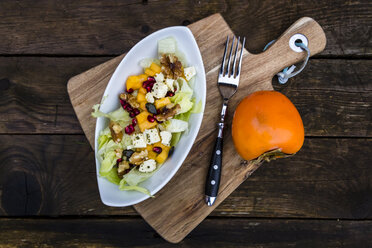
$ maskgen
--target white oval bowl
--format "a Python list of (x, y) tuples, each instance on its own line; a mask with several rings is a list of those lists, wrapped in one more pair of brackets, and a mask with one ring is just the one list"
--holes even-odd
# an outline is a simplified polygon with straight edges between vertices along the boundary
[[(205, 104), (206, 94), (206, 79), (204, 67), (201, 55), (198, 46), (192, 33), (187, 27), (178, 26), (162, 29), (148, 36), (136, 44), (126, 55), (120, 63), (113, 74), (108, 84), (104, 93), (107, 97), (99, 110), (106, 112), (111, 112), (119, 107), (118, 95), (125, 89), (125, 83), (128, 76), (142, 74), (143, 70), (139, 65), (139, 61), (145, 58), (157, 58), (157, 45), (159, 40), (171, 36), (177, 40), (178, 49), (185, 54), (188, 65), (195, 67), (197, 72), (194, 87), (194, 95), (197, 101), (202, 100), (202, 113), (192, 114), (189, 120), (189, 132), (183, 134), (172, 155), (152, 177), (140, 184), (141, 186), (147, 188), (153, 196), (168, 183), (180, 167), (188, 154), (198, 133), (202, 121)], [(118, 186), (99, 176), (100, 163), (97, 158), (98, 145), (97, 141), (100, 131), (104, 129), (108, 124), (108, 120), (103, 117), (99, 117), (96, 122), (95, 136), (96, 166), (98, 184), (101, 200), (106, 205), (116, 207), (122, 207), (136, 204), (150, 197), (145, 194), (134, 191), (123, 191), (119, 190)]]

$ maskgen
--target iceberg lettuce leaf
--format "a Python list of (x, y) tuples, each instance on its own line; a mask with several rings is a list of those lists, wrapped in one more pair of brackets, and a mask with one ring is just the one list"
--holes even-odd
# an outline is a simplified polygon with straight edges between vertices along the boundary
[(179, 84), (180, 89), (172, 98), (171, 96), (171, 101), (176, 104), (179, 104), (181, 108), (180, 113), (179, 111), (180, 114), (188, 112), (193, 106), (194, 104), (191, 99), (192, 95), (193, 95), (193, 91), (188, 84), (186, 80), (182, 78), (178, 78), (177, 81)]
[(131, 136), (124, 133), (121, 142), (122, 147), (124, 150), (128, 148), (127, 147), (132, 145), (132, 140)]
[(187, 67), (187, 63), (186, 56), (183, 52), (177, 49), (175, 53), (175, 57), (176, 55), (178, 59), (181, 63), (184, 68)]
[(97, 151), (98, 158), (101, 164), (100, 169), (100, 173), (106, 173), (111, 170), (116, 163), (117, 157), (116, 159), (116, 154), (115, 149), (122, 149), (122, 145), (119, 143), (115, 143), (111, 138), (109, 141), (102, 145), (102, 147)]
[(146, 180), (152, 176), (160, 167), (159, 165), (158, 165), (156, 170), (150, 173), (145, 173), (141, 172), (135, 167), (128, 173), (124, 175), (122, 181), (121, 179), (119, 189), (122, 190), (133, 190), (141, 192), (146, 194), (152, 197), (150, 193), (146, 188), (139, 186), (140, 183)]
[(176, 146), (178, 143), (180, 139), (182, 133), (180, 132), (178, 133), (172, 133), (172, 137), (170, 145), (172, 146)]
[(119, 185), (119, 184), (121, 180), (118, 176), (117, 171), (117, 169), (116, 168), (112, 168), (110, 171), (106, 172), (100, 172), (100, 176), (104, 177), (105, 178), (109, 181), (117, 185)]
[(195, 79), (196, 77), (195, 76), (191, 78), (188, 82), (189, 86), (193, 89), (195, 85)]
[(151, 177), (157, 170), (160, 166), (158, 166), (158, 167), (155, 171), (148, 173), (140, 172), (137, 167), (135, 167), (128, 173), (123, 176), (123, 179), (128, 185), (135, 186)]
[(202, 102), (200, 99), (199, 102), (196, 104), (195, 105), (196, 100), (194, 97), (192, 100), (194, 104), (192, 109), (191, 109), (190, 113), (201, 113), (202, 111), (203, 105), (202, 107)]
[(176, 40), (172, 37), (168, 37), (158, 41), (158, 53), (159, 55), (164, 54), (175, 54), (177, 50), (177, 44)]
[(98, 149), (100, 150), (104, 144), (106, 144), (110, 138), (108, 135), (100, 135), (98, 139)]
[(192, 97), (193, 92), (192, 88), (189, 85), (185, 79), (181, 77), (180, 77), (177, 79), (177, 83), (178, 81), (180, 87), (181, 87), (179, 92), (184, 93), (189, 93), (191, 98), (191, 95)]
[(105, 129), (100, 132), (100, 135), (98, 139), (98, 150), (100, 150), (103, 146), (104, 145), (111, 139), (111, 133), (109, 127), (106, 127)]
[(179, 114), (185, 113), (192, 109), (193, 105), (193, 102), (189, 99), (191, 98), (185, 97), (184, 97), (179, 101), (175, 103), (179, 104), (181, 109), (180, 108)]
[(101, 171), (99, 172), (104, 174), (110, 171), (116, 163), (116, 155), (115, 151), (109, 151), (104, 154), (104, 158), (101, 164), (100, 170)]
[(181, 120), (187, 122), (188, 122), (189, 119), (191, 114), (191, 111), (188, 111), (188, 112), (176, 115), (175, 118), (176, 119)]
[(123, 181), (120, 181), (119, 189), (125, 191), (123, 190), (130, 191), (137, 191), (145, 194), (153, 198), (155, 197), (152, 195), (151, 195), (150, 191), (143, 187), (139, 186), (133, 186), (125, 184), (125, 181), (121, 180)]
[(176, 133), (186, 131), (188, 128), (188, 123), (189, 122), (178, 119), (171, 119), (167, 121), (162, 125), (165, 127), (165, 130), (172, 133)]
[(150, 67), (152, 63), (156, 63), (156, 64), (160, 65), (160, 61), (158, 59), (150, 58), (146, 58), (142, 59), (139, 63), (139, 65), (144, 69), (145, 69)]
[(113, 121), (115, 121), (120, 122), (118, 121), (127, 122), (131, 120), (131, 119), (128, 112), (127, 112), (121, 107), (111, 112), (107, 113), (105, 113), (99, 110), (101, 105), (102, 104), (96, 104), (92, 107), (93, 111), (91, 115), (96, 118), (101, 117), (105, 117)]

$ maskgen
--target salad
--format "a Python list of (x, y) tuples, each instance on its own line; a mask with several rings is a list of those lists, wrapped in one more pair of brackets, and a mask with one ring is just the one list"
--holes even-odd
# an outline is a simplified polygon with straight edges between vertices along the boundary
[(187, 65), (184, 54), (177, 49), (177, 42), (172, 36), (158, 41), (158, 58), (149, 58), (143, 59), (139, 63), (143, 70), (143, 74), (129, 76), (126, 80), (126, 86), (118, 97), (119, 108), (109, 113), (103, 113), (100, 109), (101, 103), (93, 106), (93, 117), (104, 117), (109, 119), (109, 125), (101, 131), (98, 140), (98, 149), (97, 154), (100, 165), (99, 175), (111, 182), (118, 185), (120, 190), (135, 190), (150, 195), (150, 192), (139, 184), (152, 176), (171, 155), (182, 134), (188, 130), (189, 125), (188, 121), (191, 114), (201, 112), (202, 105), (200, 101), (198, 104), (193, 96), (193, 86), (195, 81), (196, 69), (191, 65)]

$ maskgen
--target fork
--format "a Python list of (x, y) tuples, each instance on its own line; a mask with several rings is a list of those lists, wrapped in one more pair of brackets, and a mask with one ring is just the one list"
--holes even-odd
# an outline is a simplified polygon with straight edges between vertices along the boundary
[(227, 37), (221, 66), (218, 77), (218, 82), (217, 84), (221, 95), (223, 99), (223, 103), (220, 117), (220, 121), (218, 124), (218, 134), (212, 155), (205, 187), (205, 200), (208, 206), (212, 206), (217, 198), (221, 175), (222, 167), (223, 139), (223, 132), (228, 103), (229, 99), (234, 95), (237, 90), (239, 83), (242, 59), (243, 51), (245, 44), (245, 36), (241, 46), (238, 64), (236, 68), (237, 58), (237, 52), (239, 47), (240, 37), (238, 38), (234, 54), (233, 63), (231, 68), (231, 60), (233, 52), (235, 37), (234, 35), (231, 46), (227, 63), (225, 66), (226, 54), (229, 43), (229, 37)]

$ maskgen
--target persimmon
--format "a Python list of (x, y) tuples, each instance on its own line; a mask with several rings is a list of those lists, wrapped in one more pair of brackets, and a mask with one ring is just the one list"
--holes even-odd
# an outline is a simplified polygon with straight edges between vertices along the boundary
[(258, 91), (247, 96), (241, 101), (235, 111), (232, 124), (232, 137), (237, 151), (244, 160), (252, 160), (274, 151), (286, 154), (293, 154), (300, 150), (304, 141), (304, 129), (302, 120), (300, 115), (296, 108), (293, 104), (286, 96), (279, 92), (275, 91)]

